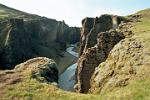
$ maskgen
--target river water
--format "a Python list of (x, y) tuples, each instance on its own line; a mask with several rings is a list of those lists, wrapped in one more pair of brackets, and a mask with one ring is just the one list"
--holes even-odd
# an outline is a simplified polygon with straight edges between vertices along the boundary
[[(74, 91), (74, 88), (73, 88), (75, 84), (75, 72), (77, 67), (77, 63), (76, 63), (72, 65), (67, 68), (59, 77), (58, 84), (61, 89), (68, 91)], [(74, 52), (73, 49), (75, 46), (76, 45), (72, 45), (66, 49), (66, 51), (76, 57), (78, 57), (78, 53)]]

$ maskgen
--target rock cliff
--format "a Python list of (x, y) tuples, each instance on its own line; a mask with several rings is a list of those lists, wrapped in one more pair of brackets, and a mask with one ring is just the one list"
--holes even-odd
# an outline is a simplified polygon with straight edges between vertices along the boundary
[(90, 80), (93, 73), (95, 69), (99, 64), (100, 63), (104, 61), (105, 61), (108, 56), (109, 53), (116, 43), (117, 44), (122, 38), (123, 40), (124, 36), (123, 34), (118, 32), (114, 30), (111, 30), (107, 32), (102, 32), (98, 34), (97, 38), (98, 42), (96, 46), (94, 47), (88, 48), (80, 57), (78, 61), (77, 77), (78, 91), (84, 93), (88, 92), (88, 91), (90, 87)]
[[(149, 34), (149, 28), (147, 28), (149, 26), (145, 26), (146, 28), (145, 28), (141, 26), (150, 23), (146, 21), (150, 15), (148, 8), (147, 10), (143, 11), (140, 12), (130, 16), (129, 17), (131, 20), (131, 22), (125, 23), (120, 25), (119, 27), (120, 31), (122, 31), (125, 37), (126, 38), (122, 40), (117, 44), (116, 44), (109, 54), (109, 55), (105, 61), (99, 64), (97, 68), (95, 70), (90, 81), (90, 87), (91, 85), (90, 92), (100, 93), (103, 94), (112, 91), (116, 91), (119, 87), (122, 92), (122, 89), (126, 87), (126, 88), (130, 89), (131, 93), (135, 93), (133, 92), (137, 90), (131, 90), (132, 86), (133, 86), (138, 89), (141, 88), (136, 84), (140, 84), (139, 81), (145, 83), (145, 80), (149, 81), (148, 74), (150, 70), (149, 69), (149, 60), (150, 62), (149, 55), (149, 41), (146, 40), (149, 39), (148, 32)], [(143, 89), (142, 91), (138, 91), (142, 93), (143, 93)], [(127, 97), (128, 93), (126, 93)]]
[[(102, 16), (94, 18), (88, 18), (88, 17), (82, 20), (82, 27), (81, 31), (80, 44), (81, 42), (80, 51), (80, 55), (89, 48), (94, 46), (97, 42), (97, 37), (98, 33), (107, 31), (113, 28), (113, 19), (114, 15), (102, 15)], [(123, 22), (127, 21), (124, 17), (118, 16), (116, 16), (116, 20), (118, 25), (122, 22), (125, 21)]]
[[(92, 19), (85, 19), (82, 21), (83, 25), (81, 33), (80, 59), (79, 57), (76, 73), (76, 83), (75, 88), (77, 92), (86, 93), (90, 92), (93, 93), (98, 93), (105, 94), (114, 90), (117, 93), (115, 90), (116, 89), (120, 90), (123, 89), (119, 87), (130, 87), (135, 81), (137, 82), (138, 80), (145, 79), (148, 74), (149, 58), (147, 54), (149, 49), (148, 45), (149, 43), (145, 37), (149, 38), (148, 34), (149, 30), (148, 30), (147, 26), (142, 28), (142, 25), (148, 24), (147, 20), (149, 15), (149, 11), (147, 9), (147, 13), (142, 14), (144, 13), (142, 11), (136, 14), (125, 17), (127, 18), (120, 17), (120, 19), (115, 16), (109, 16), (108, 14), (106, 18), (105, 14), (102, 18), (103, 18), (107, 20), (100, 20), (101, 18), (100, 17), (98, 22), (95, 20), (99, 18)], [(88, 22), (89, 23), (91, 23), (94, 22), (95, 27), (89, 26)], [(140, 76), (142, 72), (144, 76)], [(139, 34), (142, 32), (144, 34)], [(141, 30), (146, 30), (144, 31)]]
[[(117, 44), (121, 39), (125, 38), (124, 37), (123, 33), (115, 30), (109, 30), (113, 28), (113, 20), (112, 20), (114, 16), (112, 15), (102, 15), (101, 17), (93, 19), (89, 19), (87, 18), (82, 21), (83, 23), (83, 25), (81, 35), (81, 40), (80, 53), (80, 57), (78, 61), (78, 65), (76, 74), (77, 76), (76, 81), (77, 83), (75, 87), (79, 93), (80, 92), (84, 93), (88, 92), (88, 91), (90, 87), (90, 81), (91, 77), (94, 72), (95, 68), (102, 62), (105, 61), (109, 53), (116, 43)], [(116, 17), (116, 19), (118, 23), (119, 24), (124, 21), (124, 22), (128, 20), (126, 20), (122, 17)], [(92, 24), (88, 24), (93, 22), (93, 26), (89, 26), (92, 25)]]
[(11, 8), (9, 8), (3, 5), (0, 5), (0, 8), (3, 9), (3, 12), (4, 13), (0, 12), (1, 16), (3, 14), (3, 16), (4, 17), (0, 17), (0, 65), (0, 69), (10, 69), (14, 68), (15, 65), (25, 61), (32, 58), (41, 56), (51, 58), (55, 60), (58, 64), (60, 58), (64, 55), (60, 54), (66, 49), (66, 44), (71, 43), (75, 43), (79, 41), (80, 33), (80, 29), (77, 27), (70, 27), (63, 21), (57, 21), (53, 19), (49, 19), (47, 18), (25, 13)]

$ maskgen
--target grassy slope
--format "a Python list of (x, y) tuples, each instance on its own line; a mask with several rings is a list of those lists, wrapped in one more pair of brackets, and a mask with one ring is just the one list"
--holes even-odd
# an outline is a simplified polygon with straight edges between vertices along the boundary
[[(29, 78), (27, 74), (24, 76), (27, 76), (23, 78), (21, 82), (15, 84), (7, 85), (5, 87), (3, 91), (4, 91), (5, 95), (2, 96), (3, 99), (28, 99), (32, 98), (34, 100), (78, 100), (95, 100), (106, 99), (106, 98), (111, 100), (116, 99), (120, 100), (134, 99), (132, 100), (150, 99), (150, 77), (149, 79), (150, 74), (149, 72), (150, 68), (147, 67), (147, 69), (143, 69), (143, 71), (141, 71), (141, 76), (139, 77), (137, 76), (128, 86), (120, 88), (117, 88), (111, 92), (106, 93), (102, 95), (80, 94), (76, 93), (66, 92), (57, 88), (54, 86), (48, 84), (42, 83), (39, 82), (33, 79)], [(136, 33), (135, 36), (137, 39), (141, 39), (143, 41), (146, 48), (143, 50), (148, 51), (150, 51), (150, 19), (149, 21), (150, 16), (146, 13), (145, 17), (141, 18), (142, 22), (137, 23), (136, 22), (134, 27), (132, 30)], [(140, 12), (141, 14), (145, 13), (145, 11), (143, 11), (144, 12)]]
[(110, 92), (105, 92), (102, 94), (100, 95), (103, 95), (103, 99), (105, 97), (108, 99), (113, 100), (111, 99), (120, 100), (150, 100), (150, 67), (150, 34), (150, 9), (149, 9), (138, 12), (137, 14), (141, 14), (142, 16), (142, 18), (140, 18), (140, 22), (131, 23), (135, 26), (130, 30), (132, 30), (134, 34), (133, 38), (135, 38), (137, 40), (142, 41), (142, 43), (144, 46), (143, 52), (144, 56), (144, 60), (142, 61), (145, 61), (144, 64), (141, 65), (137, 72), (137, 75), (131, 80), (129, 85), (119, 88), (121, 87), (115, 88)]
[[(92, 100), (90, 99), (98, 100), (100, 97), (100, 95), (92, 95), (80, 94), (68, 92), (61, 90), (54, 86), (49, 84), (43, 83), (41, 83), (35, 79), (31, 78), (31, 74), (30, 70), (27, 70), (22, 72), (17, 73), (16, 71), (13, 75), (13, 72), (9, 71), (5, 73), (7, 73), (6, 75), (3, 71), (1, 72), (0, 70), (0, 76), (3, 75), (1, 79), (2, 80), (4, 80), (0, 82), (6, 81), (5, 82), (6, 84), (0, 84), (0, 88), (0, 92), (1, 100), (21, 100), (31, 100), (29, 99), (38, 100), (78, 100)], [(12, 76), (20, 76), (19, 79), (14, 77)], [(4, 86), (2, 87), (1, 87), (2, 85)], [(10, 74), (12, 75), (7, 75)], [(12, 79), (9, 79), (10, 78)], [(6, 88), (3, 88), (4, 87)]]
[(33, 79), (28, 80), (24, 80), (24, 81), (18, 84), (9, 86), (4, 90), (7, 91), (4, 97), (2, 98), (5, 99), (23, 99), (32, 98), (34, 100), (78, 100), (76, 99), (83, 100), (89, 100), (93, 99), (97, 100), (100, 96), (89, 95), (73, 93), (69, 92), (66, 92), (57, 88), (54, 86), (43, 83), (40, 83)]
[(0, 19), (11, 18), (22, 18), (26, 20), (31, 20), (42, 19), (43, 17), (33, 14), (31, 14), (21, 11), (14, 9), (10, 7), (8, 7), (4, 5), (0, 4)]

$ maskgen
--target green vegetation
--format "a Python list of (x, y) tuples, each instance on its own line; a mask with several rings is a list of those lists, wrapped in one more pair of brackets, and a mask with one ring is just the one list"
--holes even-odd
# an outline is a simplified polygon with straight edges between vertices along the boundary
[[(140, 73), (141, 75), (137, 76), (133, 79), (132, 80), (131, 82), (130, 80), (130, 84), (124, 87), (119, 88), (121, 87), (119, 87), (114, 89), (113, 91), (101, 94), (102, 95), (105, 97), (110, 98), (114, 98), (116, 100), (149, 100), (150, 98), (150, 80), (149, 76), (150, 74), (149, 72), (150, 68), (147, 68), (150, 66), (142, 66), (144, 67), (142, 68), (147, 67), (144, 71), (144, 69), (141, 69), (141, 73)], [(144, 76), (141, 76), (142, 74)]]
[(68, 92), (66, 92), (55, 87), (55, 86), (44, 83), (40, 83), (37, 81), (33, 79), (28, 79), (21, 82), (18, 84), (13, 85), (9, 86), (5, 89), (6, 93), (4, 97), (4, 99), (10, 99), (8, 100), (16, 98), (17, 99), (26, 99), (28, 100), (30, 98), (34, 100), (78, 100), (76, 99), (81, 100), (89, 100), (93, 99), (98, 100), (98, 99), (100, 96), (91, 95), (81, 94), (74, 93)]
[(52, 85), (44, 83), (41, 83), (34, 79), (29, 78), (23, 79), (23, 81), (17, 84), (12, 85), (8, 86), (7, 87), (5, 90), (5, 94), (2, 100), (5, 99), (9, 100), (14, 99), (21, 99), (26, 100), (30, 99), (35, 100), (107, 100), (105, 99), (112, 100), (146, 100), (150, 99), (150, 81), (149, 77), (150, 73), (148, 73), (141, 78), (135, 81), (132, 81), (132, 83), (126, 87), (118, 88), (110, 92), (99, 95), (87, 94), (83, 94), (67, 92), (59, 89), (56, 87)]

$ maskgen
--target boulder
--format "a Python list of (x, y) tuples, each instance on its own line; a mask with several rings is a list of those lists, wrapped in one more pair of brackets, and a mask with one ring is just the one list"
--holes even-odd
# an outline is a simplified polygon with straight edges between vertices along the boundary
[(55, 83), (54, 82), (58, 83), (58, 71), (56, 63), (55, 64), (54, 60), (44, 57), (37, 57), (39, 58), (34, 58), (27, 61), (18, 65), (14, 68), (14, 71), (21, 73), (26, 73), (27, 76), (30, 76), (30, 78), (34, 78), (39, 81), (42, 82), (53, 83), (51, 82)]

